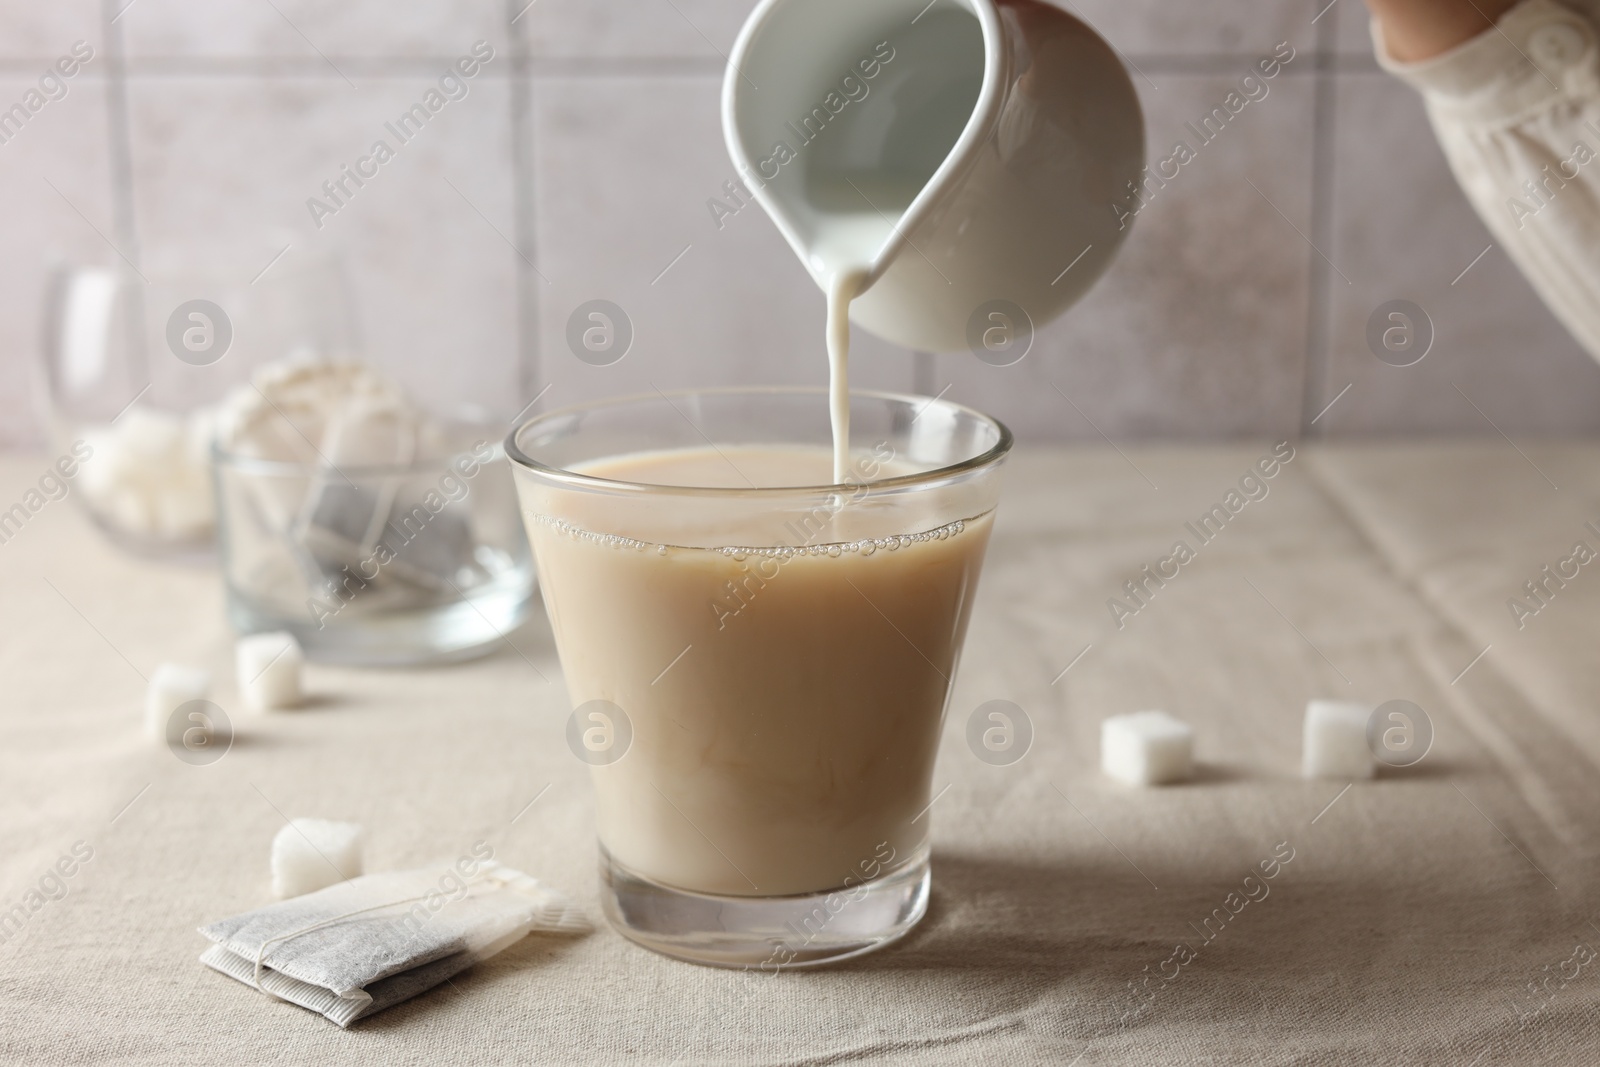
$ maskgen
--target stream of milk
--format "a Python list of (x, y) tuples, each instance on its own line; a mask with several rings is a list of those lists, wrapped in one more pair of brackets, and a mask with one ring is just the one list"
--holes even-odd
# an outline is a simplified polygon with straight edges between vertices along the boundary
[(867, 270), (854, 266), (837, 269), (831, 276), (827, 294), (827, 313), (826, 340), (829, 364), (830, 398), (830, 415), (833, 443), (833, 479), (835, 484), (844, 484), (849, 470), (850, 434), (849, 385), (848, 367), (850, 347), (849, 306), (861, 290), (867, 275)]
[[(895, 230), (891, 218), (900, 216), (915, 190), (893, 197), (889, 209), (892, 215), (882, 214), (870, 200), (866, 210), (843, 210), (827, 213), (810, 253), (816, 276), (823, 280), (827, 299), (826, 341), (830, 375), (830, 416), (833, 440), (835, 484), (844, 484), (850, 465), (849, 371), (850, 335), (849, 309), (852, 301), (867, 289), (871, 261)], [(830, 196), (825, 192), (819, 199), (826, 203)], [(864, 195), (857, 193), (856, 204), (861, 204)]]

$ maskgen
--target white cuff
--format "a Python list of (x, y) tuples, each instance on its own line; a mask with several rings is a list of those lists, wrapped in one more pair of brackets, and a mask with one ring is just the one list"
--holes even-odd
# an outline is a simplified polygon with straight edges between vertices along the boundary
[(1416, 63), (1402, 63), (1389, 56), (1378, 20), (1370, 25), (1379, 66), (1421, 91), (1433, 107), (1454, 117), (1490, 123), (1514, 121), (1549, 107), (1556, 98), (1593, 99), (1600, 95), (1600, 55), (1595, 24), (1554, 0), (1526, 0), (1505, 14), (1491, 29), (1441, 55)]

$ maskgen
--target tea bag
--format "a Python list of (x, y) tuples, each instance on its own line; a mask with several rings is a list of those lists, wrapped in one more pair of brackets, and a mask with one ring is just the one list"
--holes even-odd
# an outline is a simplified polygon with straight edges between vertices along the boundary
[(345, 477), (343, 469), (405, 466), (417, 458), (420, 416), (391, 398), (361, 393), (352, 395), (328, 418), (319, 452), (328, 469), (315, 480), (292, 529), (329, 577), (345, 567), (357, 567), (373, 553), (394, 508), (402, 478)]
[(580, 908), (566, 896), (531, 877), (492, 861), (462, 861), (453, 866), (367, 875), (217, 922), (199, 929), (214, 944), (199, 957), (202, 963), (265, 993), (318, 1012), (341, 1027), (417, 995), (510, 946), (531, 932), (586, 933), (592, 928)]
[(455, 585), (473, 581), (462, 573), (473, 564), (476, 545), (472, 530), (461, 509), (448, 506), (435, 481), (447, 468), (442, 462), (431, 478), (346, 479), (340, 471), (359, 466), (391, 466), (411, 463), (422, 449), (437, 457), (449, 451), (442, 429), (407, 410), (359, 399), (342, 409), (330, 424), (324, 452), (333, 469), (320, 479), (297, 526), (297, 534), (336, 585), (352, 570), (370, 581), (399, 581), (421, 591), (447, 597), (456, 593)]
[(476, 542), (470, 522), (455, 508), (447, 506), (435, 514), (424, 503), (403, 500), (393, 509), (381, 543), (394, 557), (387, 566), (395, 576), (419, 588), (447, 596), (482, 581), (484, 576), (476, 554)]
[[(217, 421), (217, 443), (228, 455), (300, 468), (326, 468), (331, 426), (346, 407), (360, 402), (372, 407), (385, 400), (392, 409), (404, 408), (406, 400), (396, 384), (372, 368), (320, 359), (310, 352), (299, 352), (256, 369), (250, 381), (231, 390), (220, 408)], [(240, 483), (259, 527), (277, 534), (283, 551), (307, 583), (319, 589), (333, 576), (303, 539), (304, 517), (331, 480), (341, 482), (336, 473), (327, 470), (309, 480), (291, 476), (248, 477)]]
[(435, 458), (441, 475), (452, 446), (443, 427), (411, 403), (397, 383), (369, 366), (297, 356), (262, 367), (248, 385), (236, 389), (224, 406), (219, 441), (232, 454), (292, 463), (318, 470), (307, 484), (289, 478), (250, 481), (254, 507), (268, 528), (281, 531), (285, 548), (308, 584), (319, 592), (377, 586), (365, 595), (369, 602), (407, 601), (455, 594), (455, 585), (472, 584), (477, 545), (470, 524), (458, 508), (423, 506), (437, 494), (427, 478), (375, 477), (363, 468), (400, 467)]

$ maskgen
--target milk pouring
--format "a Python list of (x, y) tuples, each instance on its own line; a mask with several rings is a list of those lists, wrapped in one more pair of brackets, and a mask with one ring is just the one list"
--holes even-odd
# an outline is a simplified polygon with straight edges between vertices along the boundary
[(996, 325), (1005, 332), (1031, 331), (1062, 313), (1105, 272), (1128, 230), (1112, 207), (1140, 177), (1144, 162), (1142, 113), (1132, 84), (1111, 47), (1080, 20), (1037, 0), (807, 0), (763, 0), (750, 16), (731, 53), (722, 99), (725, 138), (740, 176), (828, 298), (828, 337), (837, 480), (848, 466), (848, 322), (915, 351), (948, 352), (977, 347)]
[(766, 968), (836, 961), (890, 942), (919, 922), (927, 907), (933, 768), (1012, 436), (1000, 423), (945, 400), (849, 392), (851, 322), (916, 350), (960, 351), (996, 329), (1031, 330), (1072, 304), (1103, 272), (1125, 236), (1113, 208), (1143, 166), (1143, 127), (1133, 89), (1111, 49), (1080, 21), (1033, 0), (762, 0), (735, 45), (723, 96), (725, 133), (742, 178), (827, 296), (828, 390), (747, 389), (624, 398), (533, 418), (507, 442), (573, 709), (566, 738), (591, 769), (601, 846), (602, 906), (616, 930), (653, 950), (702, 963)]

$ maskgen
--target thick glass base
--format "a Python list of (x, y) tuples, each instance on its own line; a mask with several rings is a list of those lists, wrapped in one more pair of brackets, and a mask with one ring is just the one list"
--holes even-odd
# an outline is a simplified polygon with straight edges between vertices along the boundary
[(600, 846), (601, 903), (607, 919), (622, 935), (660, 954), (690, 962), (721, 967), (772, 970), (823, 965), (870, 952), (903, 937), (926, 913), (930, 882), (929, 850), (924, 845), (905, 863), (873, 881), (820, 893), (780, 897), (746, 897), (700, 894), (660, 885), (620, 865)]
[(488, 585), (474, 588), (466, 598), (408, 610), (358, 611), (353, 607), (320, 627), (309, 611), (294, 616), (273, 605), (265, 605), (230, 587), (227, 613), (236, 632), (242, 635), (268, 631), (291, 632), (311, 661), (352, 666), (401, 666), (462, 661), (491, 653), (528, 619), (535, 605), (531, 574), (521, 568)]

